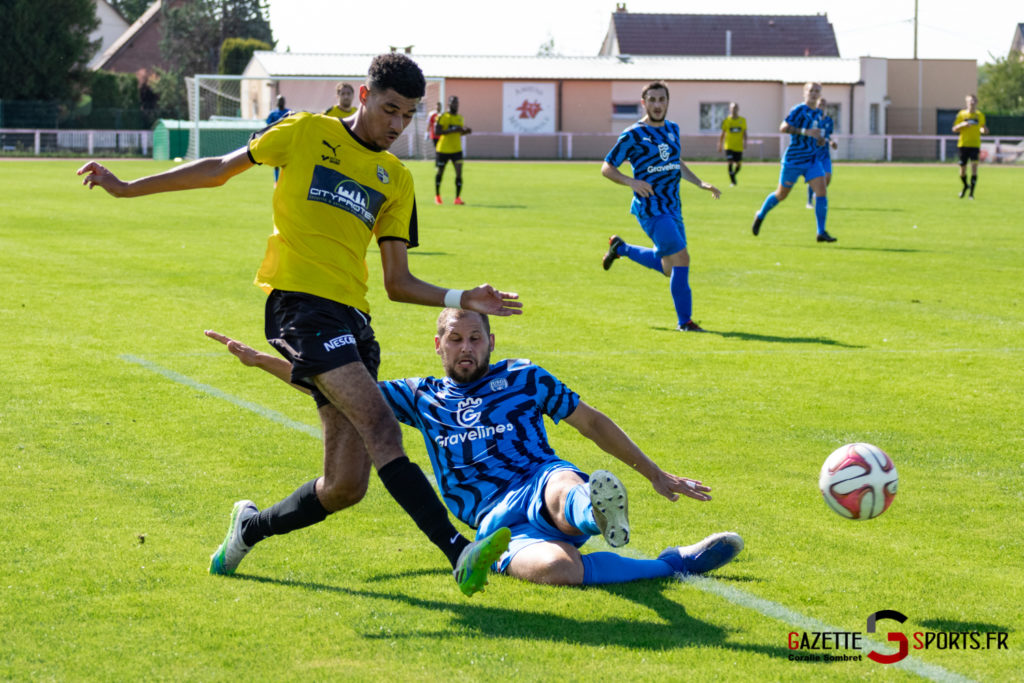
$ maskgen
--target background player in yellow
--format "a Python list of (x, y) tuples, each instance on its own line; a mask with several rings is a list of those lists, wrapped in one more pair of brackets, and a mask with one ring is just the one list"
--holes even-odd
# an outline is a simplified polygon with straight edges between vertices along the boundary
[(472, 129), (466, 127), (463, 117), (458, 113), (459, 105), (459, 98), (453, 95), (449, 99), (447, 111), (437, 118), (434, 128), (437, 137), (436, 152), (435, 203), (441, 205), (442, 201), (440, 187), (444, 171), (448, 161), (452, 162), (456, 176), (455, 180), (456, 194), (454, 204), (459, 205), (465, 204), (461, 199), (463, 154), (462, 147), (462, 136), (470, 134)]
[[(977, 181), (977, 172), (981, 140), (981, 135), (989, 133), (986, 124), (985, 115), (977, 109), (977, 99), (974, 94), (970, 94), (965, 97), (966, 108), (958, 112), (951, 131), (958, 133), (959, 172), (963, 187), (958, 197), (963, 198), (968, 191), (970, 199), (974, 199), (974, 193)], [(966, 176), (966, 164), (971, 161), (971, 175), (969, 187)]]
[(381, 353), (370, 323), (365, 255), (371, 237), (377, 240), (389, 299), (400, 302), (462, 308), (500, 315), (521, 313), (517, 295), (483, 285), (467, 291), (446, 290), (416, 278), (409, 270), (407, 249), (418, 244), (414, 189), (410, 171), (388, 150), (415, 115), (426, 86), (422, 71), (407, 55), (392, 53), (376, 57), (359, 92), (360, 108), (351, 120), (301, 112), (255, 134), (246, 146), (219, 157), (202, 159), (127, 183), (93, 160), (78, 170), (88, 188), (99, 186), (115, 197), (134, 197), (163, 192), (218, 186), (260, 163), (282, 167), (281, 176), (273, 197), (274, 229), (255, 283), (268, 292), (265, 321), (267, 341), (293, 364), (292, 382), (310, 389), (318, 406), (324, 442), (323, 474), (305, 483), (286, 498), (261, 511), (250, 499), (235, 502), (225, 539), (211, 557), (210, 574), (232, 574), (256, 542), (321, 522), (333, 513), (358, 503), (366, 493), (372, 464), (386, 489), (452, 563), (459, 588), (468, 596), (484, 587), (489, 565), (507, 548), (509, 533), (506, 528), (472, 544), (452, 526), (446, 511), (423, 473), (402, 451), (400, 426), (381, 396), (375, 381)]
[(354, 92), (353, 86), (348, 83), (339, 82), (336, 88), (336, 92), (338, 99), (337, 104), (333, 105), (323, 112), (326, 115), (341, 118), (345, 118), (355, 113), (358, 107), (353, 104)]
[(725, 151), (726, 158), (728, 162), (728, 172), (732, 187), (737, 185), (736, 176), (740, 170), (742, 163), (742, 158), (747, 138), (747, 124), (745, 118), (738, 115), (739, 109), (737, 102), (732, 102), (729, 106), (729, 116), (722, 121), (718, 147), (719, 152)]

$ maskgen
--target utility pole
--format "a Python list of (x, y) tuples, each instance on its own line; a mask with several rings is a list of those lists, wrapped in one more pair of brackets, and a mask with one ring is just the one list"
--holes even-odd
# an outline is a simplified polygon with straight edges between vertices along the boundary
[(913, 29), (914, 33), (913, 52), (913, 59), (918, 60), (918, 0), (914, 0), (914, 12)]

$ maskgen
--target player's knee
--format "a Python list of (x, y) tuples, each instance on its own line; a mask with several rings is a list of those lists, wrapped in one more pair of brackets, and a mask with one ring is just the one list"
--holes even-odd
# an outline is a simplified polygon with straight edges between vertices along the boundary
[(351, 476), (351, 473), (346, 473), (340, 476), (333, 476), (325, 475), (323, 482), (323, 487), (318, 493), (322, 505), (330, 512), (336, 512), (359, 503), (367, 493), (369, 477)]
[(529, 580), (535, 583), (546, 585), (580, 585), (583, 581), (583, 568), (581, 562), (570, 557), (549, 555), (535, 560)]

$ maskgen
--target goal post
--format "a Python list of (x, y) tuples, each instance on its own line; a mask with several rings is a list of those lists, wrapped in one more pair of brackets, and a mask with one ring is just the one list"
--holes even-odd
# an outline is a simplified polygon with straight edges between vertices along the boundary
[[(251, 134), (265, 127), (266, 118), (276, 106), (277, 96), (284, 95), (286, 107), (291, 110), (321, 113), (337, 102), (336, 87), (339, 82), (350, 83), (358, 94), (359, 85), (365, 82), (365, 75), (300, 76), (283, 78), (229, 75), (200, 74), (186, 78), (190, 130), (187, 156), (191, 159), (221, 155), (245, 145)], [(426, 159), (433, 157), (433, 146), (427, 130), (427, 121), (437, 102), (444, 103), (445, 78), (427, 78), (426, 92), (419, 105), (416, 116), (390, 148), (391, 152), (402, 159)]]

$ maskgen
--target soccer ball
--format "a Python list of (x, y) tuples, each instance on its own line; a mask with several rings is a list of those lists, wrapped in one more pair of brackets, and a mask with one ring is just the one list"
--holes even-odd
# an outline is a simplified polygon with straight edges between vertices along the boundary
[(891, 504), (897, 492), (898, 478), (896, 468), (888, 455), (876, 446), (865, 443), (853, 443), (842, 446), (829, 455), (820, 470), (819, 489), (830, 508), (843, 517), (858, 520), (872, 519), (882, 514)]

